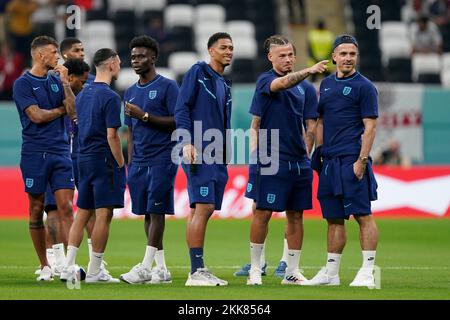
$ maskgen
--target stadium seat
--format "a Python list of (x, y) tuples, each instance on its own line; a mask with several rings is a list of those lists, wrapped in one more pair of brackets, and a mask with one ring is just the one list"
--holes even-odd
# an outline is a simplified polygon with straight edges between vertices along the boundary
[(115, 82), (115, 86), (118, 90), (122, 92), (135, 83), (139, 78), (139, 77), (132, 68), (122, 68), (119, 75), (118, 79)]
[(176, 80), (176, 76), (174, 72), (171, 69), (167, 68), (157, 67), (156, 70), (157, 73), (169, 79)]
[(420, 73), (418, 76), (417, 82), (419, 83), (432, 84), (440, 84), (441, 82), (441, 75), (436, 73)]
[(421, 82), (426, 81), (433, 81), (434, 84), (437, 78), (430, 75), (440, 75), (441, 69), (441, 57), (437, 54), (414, 54), (412, 60), (412, 69), (413, 79), (415, 82), (419, 81), (419, 76), (422, 75)]
[(164, 13), (165, 28), (170, 29), (173, 27), (178, 26), (186, 26), (190, 27), (193, 25), (194, 17), (194, 11), (193, 6), (180, 4), (172, 5), (166, 7)]
[(236, 20), (234, 21), (228, 21), (226, 24), (227, 29), (228, 33), (232, 36), (233, 39), (238, 37), (243, 38), (255, 38), (255, 26), (252, 22), (243, 20)]
[(382, 42), (380, 47), (382, 52), (383, 65), (387, 65), (389, 59), (394, 58), (409, 58), (411, 55), (412, 46), (410, 41), (404, 39), (398, 38), (400, 39), (391, 39)]
[[(114, 13), (119, 10), (134, 10), (135, 2), (135, 0), (108, 0), (108, 4), (109, 10), (111, 13)], [(154, 0), (150, 1), (151, 2)]]
[(382, 22), (379, 37), (380, 45), (384, 42), (388, 41), (391, 39), (399, 39), (403, 41), (405, 39), (409, 39), (410, 37), (410, 32), (406, 23), (402, 22), (398, 21), (400, 22)]
[(192, 28), (187, 26), (174, 26), (168, 31), (167, 36), (171, 45), (173, 51), (193, 51), (194, 49), (193, 44), (194, 46), (194, 36)]
[[(201, 20), (196, 20), (196, 22), (194, 26), (194, 30), (197, 43), (200, 38), (203, 42), (203, 39), (206, 39), (206, 41), (201, 45), (202, 51), (205, 46), (206, 48), (207, 39), (214, 33), (218, 32), (222, 32), (226, 31), (226, 27), (224, 23), (219, 21), (207, 21), (205, 22)], [(197, 49), (198, 51), (198, 46)]]
[(211, 5), (204, 4), (206, 5), (198, 5), (195, 10), (195, 19), (197, 22), (201, 21), (205, 23), (208, 22), (223, 22), (225, 21), (226, 13), (224, 7), (220, 5), (216, 5), (210, 4)]
[(90, 10), (86, 12), (86, 21), (99, 20), (108, 20), (108, 15), (107, 11), (103, 10)]
[(234, 52), (234, 58), (237, 59), (251, 59), (256, 58), (257, 54), (257, 44), (255, 39), (253, 38), (235, 37), (237, 38), (233, 38)]
[(198, 55), (194, 52), (175, 52), (170, 55), (168, 59), (168, 65), (171, 70), (172, 70), (176, 77), (182, 75), (190, 69), (190, 67), (198, 61)]
[(251, 83), (255, 82), (256, 78), (254, 64), (254, 59), (242, 59), (238, 58), (233, 60), (231, 67), (232, 67), (231, 74), (231, 78), (234, 83)]
[(411, 58), (391, 58), (388, 63), (386, 71), (386, 81), (393, 82), (399, 82), (408, 83), (412, 81), (412, 73)]
[(443, 72), (441, 75), (441, 82), (444, 87), (449, 88), (450, 88), (450, 72)]
[(152, 1), (146, 0), (135, 0), (135, 11), (138, 15), (145, 11), (150, 10), (161, 11), (165, 8), (166, 4), (166, 0), (150, 0)]

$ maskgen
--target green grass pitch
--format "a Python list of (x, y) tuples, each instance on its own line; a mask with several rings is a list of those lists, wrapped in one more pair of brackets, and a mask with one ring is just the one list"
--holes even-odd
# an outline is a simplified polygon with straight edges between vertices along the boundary
[[(381, 289), (354, 288), (348, 287), (361, 263), (361, 254), (359, 245), (357, 224), (354, 220), (347, 222), (348, 240), (341, 264), (341, 287), (316, 287), (282, 286), (279, 279), (271, 275), (281, 256), (284, 223), (282, 219), (272, 220), (266, 246), (266, 256), (269, 263), (268, 276), (263, 277), (263, 286), (246, 286), (246, 277), (234, 277), (233, 273), (240, 265), (249, 262), (249, 247), (248, 242), (250, 220), (211, 220), (208, 226), (205, 251), (205, 261), (209, 268), (220, 277), (229, 281), (229, 287), (184, 287), (189, 267), (189, 258), (185, 242), (185, 220), (167, 220), (164, 245), (167, 264), (173, 276), (173, 283), (165, 285), (139, 285), (117, 284), (101, 285), (81, 283), (81, 290), (70, 290), (58, 279), (49, 283), (38, 283), (33, 273), (38, 263), (28, 232), (27, 221), (0, 220), (0, 299), (162, 299), (166, 300), (215, 299), (256, 299), (261, 300), (284, 299), (450, 299), (450, 219), (427, 219), (409, 220), (379, 219), (380, 242), (377, 252), (376, 263), (381, 269)], [(117, 277), (128, 270), (142, 259), (146, 245), (142, 220), (113, 220), (110, 237), (105, 256), (110, 273)], [(311, 278), (326, 261), (326, 222), (318, 219), (306, 219), (304, 243), (301, 259), (301, 265), (307, 278)], [(78, 264), (87, 267), (86, 237), (79, 252)]]

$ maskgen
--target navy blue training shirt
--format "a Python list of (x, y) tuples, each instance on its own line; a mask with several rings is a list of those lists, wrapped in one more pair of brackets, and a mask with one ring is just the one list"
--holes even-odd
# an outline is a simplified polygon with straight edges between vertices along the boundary
[[(125, 124), (132, 128), (133, 151), (132, 162), (141, 165), (149, 165), (159, 163), (165, 163), (171, 160), (171, 152), (177, 141), (171, 141), (171, 133), (167, 132), (151, 127), (149, 124), (137, 119), (125, 115)], [(126, 90), (124, 97), (124, 101), (129, 102), (136, 105), (146, 112), (152, 115), (164, 117), (173, 116), (179, 89), (175, 81), (166, 78), (160, 75), (156, 75), (156, 77), (148, 83), (141, 85), (137, 82)]]
[(357, 72), (346, 78), (337, 78), (336, 74), (330, 75), (321, 82), (320, 89), (320, 96), (318, 109), (319, 113), (323, 119), (323, 141), (322, 154), (326, 156), (359, 155), (361, 148), (361, 137), (364, 131), (363, 118), (374, 118), (378, 117), (378, 110), (377, 91), (375, 86), (366, 78)]
[(107, 138), (107, 128), (117, 128), (121, 126), (120, 114), (121, 112), (121, 100), (119, 95), (111, 89), (108, 84), (101, 82), (93, 82), (79, 93), (76, 98), (76, 104), (78, 124), (79, 161), (86, 160), (99, 155), (106, 155), (111, 153)]
[(270, 157), (271, 143), (271, 130), (275, 129), (279, 129), (279, 159), (283, 161), (295, 161), (300, 160), (307, 155), (303, 134), (303, 121), (307, 119), (313, 119), (318, 118), (317, 107), (317, 98), (316, 91), (312, 84), (304, 80), (299, 84), (291, 88), (274, 93), (270, 91), (270, 84), (280, 76), (273, 69), (264, 73), (258, 78), (255, 91), (249, 113), (261, 117), (261, 122), (260, 129), (267, 129), (268, 151)]
[(59, 77), (52, 75), (48, 75), (45, 77), (38, 77), (33, 75), (28, 71), (15, 81), (13, 88), (13, 97), (19, 114), (22, 127), (22, 154), (37, 152), (45, 152), (61, 154), (70, 152), (69, 142), (64, 121), (64, 117), (60, 117), (49, 122), (41, 124), (36, 124), (32, 122), (26, 114), (25, 110), (32, 105), (37, 105), (39, 108), (49, 110), (63, 106), (63, 101), (65, 98), (63, 87)]

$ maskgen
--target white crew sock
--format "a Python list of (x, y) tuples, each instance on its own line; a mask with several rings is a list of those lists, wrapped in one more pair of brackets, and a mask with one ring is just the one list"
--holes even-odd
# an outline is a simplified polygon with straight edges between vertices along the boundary
[(64, 266), (65, 264), (65, 258), (66, 260), (64, 249), (64, 245), (63, 243), (59, 243), (52, 246), (54, 255), (55, 263), (56, 266)]
[(362, 268), (366, 269), (369, 271), (373, 271), (374, 265), (375, 265), (375, 261), (376, 251), (367, 251), (363, 250), (362, 253), (363, 257), (363, 261)]
[(261, 271), (266, 263), (265, 256), (265, 255), (265, 242), (261, 252), (260, 263), (260, 265)]
[(156, 264), (157, 268), (166, 269), (167, 269), (165, 261), (164, 250), (159, 250), (155, 253), (155, 257), (154, 257)]
[(48, 262), (50, 266), (53, 266), (55, 263), (55, 259), (53, 250), (52, 248), (50, 249), (46, 249), (46, 257)]
[(88, 266), (88, 273), (92, 275), (93, 275), (97, 274), (100, 270), (104, 254), (105, 253), (100, 253), (92, 252), (92, 253), (89, 265)]
[(146, 246), (146, 249), (145, 254), (143, 259), (142, 264), (146, 269), (151, 270), (154, 258), (156, 253), (158, 249), (155, 247), (150, 246)]
[(67, 255), (65, 267), (66, 265), (67, 267), (75, 265), (76, 258), (77, 254), (77, 252), (79, 248), (74, 246), (69, 245), (67, 248)]
[(282, 261), (287, 262), (288, 256), (288, 249), (289, 251), (287, 240), (288, 239), (284, 238), (283, 253), (282, 257), (280, 261)]
[(287, 262), (286, 275), (287, 276), (294, 274), (298, 269), (300, 259), (301, 251), (302, 250), (295, 250), (289, 249), (288, 252), (287, 259), (286, 264)]
[(89, 259), (91, 259), (92, 251), (92, 241), (89, 237), (87, 240), (88, 248), (89, 255)]
[(328, 253), (327, 258), (327, 262), (326, 266), (327, 272), (328, 275), (333, 276), (338, 275), (339, 272), (340, 262), (342, 254), (332, 253)]
[(261, 255), (264, 250), (264, 243), (260, 244), (252, 243), (250, 243), (251, 263), (251, 269), (261, 269), (261, 265), (260, 267), (261, 261)]

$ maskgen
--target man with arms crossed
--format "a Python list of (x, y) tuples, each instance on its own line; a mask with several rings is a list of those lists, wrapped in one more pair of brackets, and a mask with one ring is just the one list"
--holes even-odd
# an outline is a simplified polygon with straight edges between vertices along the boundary
[[(25, 191), (28, 195), (30, 220), (29, 229), (34, 246), (40, 261), (41, 271), (37, 280), (49, 281), (53, 280), (52, 272), (46, 257), (46, 251), (45, 232), (43, 218), (45, 191), (48, 184), (55, 196), (58, 209), (58, 219), (55, 239), (57, 243), (65, 243), (73, 220), (72, 206), (74, 185), (74, 179), (70, 155), (70, 146), (64, 121), (64, 117), (67, 113), (71, 119), (75, 118), (75, 97), (70, 87), (67, 69), (61, 65), (57, 65), (58, 59), (58, 44), (52, 37), (40, 36), (34, 39), (31, 44), (32, 68), (14, 82), (13, 97), (18, 110), (22, 127), (22, 136), (23, 140), (20, 166), (25, 186)], [(60, 77), (48, 74), (50, 70), (58, 72)]]
[[(178, 91), (177, 83), (156, 73), (155, 66), (158, 57), (159, 49), (158, 43), (153, 38), (146, 36), (137, 36), (130, 43), (132, 67), (139, 76), (139, 80), (125, 91), (124, 95), (125, 107), (125, 122), (128, 126), (130, 132), (128, 141), (129, 161), (128, 184), (132, 201), (132, 212), (137, 215), (145, 215), (144, 227), (147, 238), (147, 245), (142, 263), (137, 264), (127, 273), (121, 275), (120, 279), (130, 284), (147, 283), (155, 284), (172, 282), (171, 274), (167, 269), (164, 259), (163, 240), (165, 225), (165, 214), (174, 215), (174, 185), (178, 166), (171, 161), (171, 151), (177, 142), (171, 140), (171, 135), (175, 128), (174, 112)], [(152, 271), (152, 264), (155, 259), (157, 267)]]
[(328, 224), (327, 246), (328, 254), (326, 266), (321, 269), (315, 277), (308, 281), (306, 285), (340, 285), (339, 272), (340, 261), (346, 241), (345, 221), (352, 215), (360, 226), (360, 240), (363, 258), (363, 264), (350, 286), (374, 286), (373, 270), (378, 239), (378, 230), (371, 212), (371, 202), (377, 198), (376, 191), (377, 187), (369, 156), (375, 136), (378, 113), (377, 90), (369, 80), (356, 71), (358, 44), (355, 38), (349, 35), (340, 35), (334, 41), (332, 58), (337, 67), (337, 72), (324, 79), (320, 87), (320, 97), (318, 109), (320, 116), (317, 127), (316, 147), (312, 162), (313, 167), (319, 174), (318, 198), (320, 202), (322, 213)]

